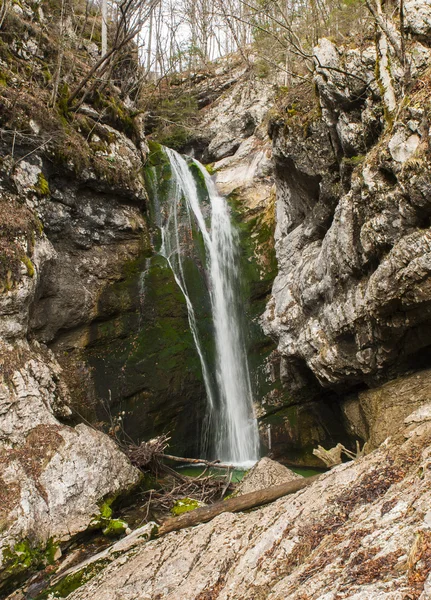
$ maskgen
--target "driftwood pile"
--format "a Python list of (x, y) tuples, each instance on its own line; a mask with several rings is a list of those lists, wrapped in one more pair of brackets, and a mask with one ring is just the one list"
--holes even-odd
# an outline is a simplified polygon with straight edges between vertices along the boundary
[[(177, 501), (186, 498), (192, 498), (199, 502), (210, 504), (222, 499), (226, 493), (235, 490), (232, 481), (233, 467), (229, 465), (224, 465), (217, 461), (212, 462), (202, 459), (195, 459), (176, 457), (165, 453), (170, 439), (166, 434), (139, 445), (127, 445), (126, 452), (132, 463), (144, 473), (151, 476), (153, 483), (153, 487), (143, 493), (145, 497), (144, 512), (153, 519), (155, 514), (160, 518), (167, 515)], [(187, 464), (199, 465), (203, 467), (203, 471), (198, 477), (190, 477), (175, 470), (167, 463), (172, 461)], [(221, 470), (217, 474), (213, 474), (215, 469)]]
[[(200, 459), (181, 458), (166, 454), (170, 437), (164, 435), (139, 445), (129, 445), (126, 450), (131, 462), (143, 472), (152, 476), (155, 484), (153, 488), (144, 492), (146, 498), (143, 508), (147, 519), (159, 521), (158, 535), (192, 526), (209, 521), (216, 516), (225, 512), (236, 512), (254, 508), (273, 501), (281, 497), (295, 492), (308, 486), (318, 479), (319, 475), (287, 482), (261, 490), (223, 500), (226, 492), (234, 491), (235, 485), (231, 482), (234, 466)], [(186, 498), (191, 498), (207, 505), (174, 517), (169, 512), (177, 501)], [(201, 465), (204, 471), (197, 477), (190, 477), (175, 470), (165, 462), (169, 461)], [(221, 473), (214, 474), (215, 469), (220, 469)]]

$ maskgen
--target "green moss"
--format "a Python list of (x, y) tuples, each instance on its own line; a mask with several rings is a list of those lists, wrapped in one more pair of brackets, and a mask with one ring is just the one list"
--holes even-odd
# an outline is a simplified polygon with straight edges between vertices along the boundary
[(287, 118), (291, 118), (295, 116), (299, 113), (300, 109), (299, 104), (295, 102), (290, 105), (287, 106), (286, 111)]
[[(386, 122), (389, 129), (393, 126), (394, 116), (390, 110), (389, 110), (384, 101), (384, 97), (386, 89), (380, 76), (380, 56), (379, 49), (377, 46), (376, 53), (375, 76), (379, 89), (382, 101), (384, 118)], [(390, 77), (390, 63), (388, 63), (388, 74)], [(389, 59), (389, 53), (388, 55), (388, 61)]]
[(38, 195), (42, 197), (47, 196), (50, 194), (50, 190), (48, 182), (42, 172), (41, 171), (38, 175), (38, 181), (34, 188)]
[(189, 168), (194, 178), (198, 188), (198, 192), (200, 192), (201, 198), (203, 195), (207, 196), (206, 184), (204, 175), (198, 166), (195, 162), (189, 162)]
[(171, 510), (171, 514), (174, 516), (178, 516), (187, 512), (192, 511), (204, 505), (197, 500), (187, 497), (176, 501), (174, 505)]
[(118, 537), (122, 535), (127, 531), (128, 525), (125, 521), (118, 519), (111, 519), (106, 527), (102, 531), (103, 535), (110, 537)]
[(92, 518), (89, 528), (91, 530), (101, 530), (103, 534), (109, 537), (118, 537), (124, 534), (129, 525), (123, 520), (112, 518), (113, 512), (111, 505), (114, 501), (114, 498), (108, 498), (103, 501), (100, 506), (100, 512)]
[(52, 75), (48, 67), (47, 67), (43, 69), (42, 74), (45, 84), (49, 84), (50, 83), (52, 79)]
[(3, 559), (7, 573), (11, 575), (34, 568), (36, 568), (43, 564), (43, 554), (38, 547), (33, 547), (28, 539), (25, 539), (15, 544), (15, 546), (6, 548), (3, 552)]
[(113, 499), (108, 499), (110, 500), (105, 500), (102, 504), (100, 508), (100, 517), (103, 519), (110, 519), (112, 516), (113, 511), (112, 510), (111, 506)]
[(109, 95), (96, 91), (93, 99), (93, 103), (96, 108), (103, 110), (105, 115), (114, 127), (123, 132), (132, 139), (135, 139), (138, 135), (133, 115), (127, 108), (121, 100), (115, 97), (112, 93)]
[(66, 597), (89, 581), (105, 568), (109, 562), (107, 559), (102, 559), (90, 564), (84, 568), (61, 579), (59, 582), (45, 590), (36, 597), (35, 600), (44, 600), (48, 598), (64, 598)]
[(59, 550), (59, 544), (55, 542), (54, 542), (52, 538), (50, 538), (47, 543), (46, 547), (44, 551), (44, 555), (47, 563), (51, 565), (54, 564), (56, 555)]
[(59, 110), (61, 116), (64, 124), (68, 123), (70, 117), (69, 104), (69, 99), (70, 93), (68, 85), (65, 83), (60, 87), (59, 91), (57, 103)]
[(2, 573), (0, 579), (0, 591), (10, 591), (18, 585), (24, 579), (34, 572), (54, 563), (56, 554), (59, 546), (50, 538), (45, 546), (31, 544), (31, 540), (25, 539), (18, 542), (12, 547), (8, 547), (3, 550), (3, 558)]
[(9, 78), (6, 72), (0, 70), (0, 86), (6, 87), (8, 84), (8, 80)]
[(349, 158), (345, 157), (343, 159), (343, 163), (350, 166), (355, 167), (363, 163), (365, 159), (365, 155), (358, 155)]
[(211, 164), (206, 164), (205, 167), (207, 171), (210, 175), (213, 175), (215, 173), (214, 164), (215, 163), (209, 163)]
[[(112, 396), (112, 414), (121, 413), (121, 427), (133, 438), (148, 439), (167, 431), (171, 431), (173, 448), (180, 454), (188, 449), (188, 429), (195, 431), (203, 415), (199, 413), (205, 408), (205, 392), (203, 386), (201, 366), (189, 325), (186, 302), (164, 257), (157, 255), (148, 258), (143, 256), (129, 264), (124, 270), (124, 278), (106, 290), (99, 299), (100, 314), (116, 314), (117, 316), (104, 322), (94, 323), (90, 331), (91, 347), (87, 355), (93, 371), (98, 397), (105, 398)], [(184, 265), (184, 272), (190, 294), (197, 305), (197, 321), (204, 340), (205, 353), (210, 354), (213, 350), (208, 291), (198, 266), (191, 256)], [(190, 404), (195, 408), (190, 415)], [(196, 446), (200, 443), (196, 435)]]
[(27, 269), (27, 273), (29, 277), (33, 277), (35, 273), (34, 265), (33, 264), (30, 258), (26, 255), (24, 255), (21, 259), (21, 260), (25, 265)]

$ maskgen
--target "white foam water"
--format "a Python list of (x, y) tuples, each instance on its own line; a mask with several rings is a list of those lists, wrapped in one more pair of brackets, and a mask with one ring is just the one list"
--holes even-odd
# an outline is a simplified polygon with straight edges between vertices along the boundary
[[(190, 326), (201, 364), (208, 400), (207, 439), (212, 441), (212, 456), (224, 462), (249, 467), (259, 458), (259, 440), (257, 424), (253, 411), (253, 401), (242, 324), (239, 285), (238, 235), (232, 225), (226, 199), (219, 194), (214, 183), (205, 168), (197, 161), (193, 161), (204, 179), (211, 208), (211, 229), (207, 228), (200, 204), (197, 185), (189, 166), (184, 158), (173, 150), (166, 148), (166, 154), (170, 162), (172, 174), (172, 197), (169, 203), (168, 213), (162, 226), (162, 243), (161, 254), (166, 257), (186, 301)], [(215, 341), (216, 355), (215, 365), (208, 364), (199, 334), (194, 307), (188, 292), (183, 268), (179, 221), (179, 211), (183, 206), (192, 231), (192, 218), (201, 232), (205, 247)], [(217, 389), (214, 394), (211, 368), (215, 369)]]

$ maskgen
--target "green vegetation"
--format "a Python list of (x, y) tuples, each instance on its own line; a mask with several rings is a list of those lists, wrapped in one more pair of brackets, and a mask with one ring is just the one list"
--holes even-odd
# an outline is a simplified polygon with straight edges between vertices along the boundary
[(101, 530), (103, 534), (108, 537), (118, 537), (124, 534), (129, 525), (126, 522), (120, 519), (113, 519), (112, 517), (113, 511), (111, 506), (115, 498), (110, 498), (104, 500), (100, 506), (100, 513), (94, 516), (89, 526), (89, 530)]
[(148, 102), (146, 109), (149, 113), (147, 121), (147, 130), (153, 140), (163, 145), (180, 151), (194, 136), (194, 128), (196, 121), (198, 108), (197, 101), (194, 95), (182, 90), (179, 92), (177, 90), (161, 100), (157, 95)]
[(358, 156), (349, 157), (351, 158), (345, 157), (343, 159), (343, 163), (352, 167), (355, 167), (363, 163), (365, 159), (365, 155), (356, 155)]
[(200, 501), (188, 497), (177, 500), (171, 510), (172, 516), (177, 516), (194, 510), (204, 505)]
[(35, 187), (35, 189), (39, 196), (44, 197), (42, 196), (47, 196), (50, 194), (50, 190), (48, 182), (44, 176), (42, 172), (41, 171), (38, 175), (38, 181)]
[(215, 171), (214, 167), (214, 163), (212, 163), (204, 165), (207, 171), (211, 176), (214, 175)]
[(27, 272), (28, 276), (33, 277), (35, 273), (34, 265), (33, 264), (29, 257), (26, 255), (24, 255), (21, 260), (25, 265), (27, 269)]
[(110, 562), (106, 559), (101, 559), (90, 564), (82, 569), (63, 578), (57, 583), (36, 596), (35, 600), (45, 600), (49, 598), (64, 598), (70, 595), (74, 591), (89, 581), (99, 573)]
[(2, 575), (0, 579), (2, 591), (12, 590), (18, 584), (32, 573), (46, 566), (54, 563), (59, 546), (51, 539), (43, 546), (34, 545), (29, 539), (25, 539), (18, 542), (13, 546), (9, 546), (3, 550), (3, 558)]
[(104, 114), (112, 126), (126, 134), (126, 135), (132, 139), (136, 139), (139, 134), (136, 128), (134, 117), (137, 113), (132, 113), (115, 94), (106, 95), (106, 94), (96, 90), (93, 97), (93, 105)]

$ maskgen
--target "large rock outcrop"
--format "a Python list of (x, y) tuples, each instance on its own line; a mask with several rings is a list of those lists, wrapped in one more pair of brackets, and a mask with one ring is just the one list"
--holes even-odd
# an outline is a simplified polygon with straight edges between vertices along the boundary
[[(72, 399), (66, 382), (67, 377), (52, 352), (33, 338), (35, 330), (33, 324), (38, 300), (51, 302), (44, 315), (52, 311), (52, 321), (46, 321), (49, 331), (55, 333), (67, 323), (78, 325), (92, 317), (85, 311), (92, 305), (85, 300), (84, 287), (98, 290), (91, 277), (91, 261), (87, 261), (86, 280), (81, 270), (80, 260), (75, 261), (76, 272), (71, 265), (69, 252), (61, 253), (42, 228), (33, 210), (41, 205), (34, 186), (40, 179), (41, 159), (30, 162), (22, 161), (16, 176), (20, 187), (20, 196), (8, 193), (4, 187), (2, 196), (3, 224), (11, 234), (3, 240), (9, 253), (9, 266), (0, 300), (0, 351), (2, 356), (0, 390), (0, 477), (1, 483), (0, 532), (0, 586), (10, 586), (29, 570), (53, 559), (58, 551), (59, 543), (87, 529), (91, 521), (100, 511), (101, 503), (129, 490), (139, 482), (140, 475), (113, 441), (103, 433), (83, 424), (77, 425), (77, 401)], [(48, 271), (55, 276), (50, 287), (46, 276)], [(64, 264), (69, 264), (69, 278)], [(47, 342), (54, 336), (47, 334)]]
[[(41, 63), (48, 74), (55, 53), (55, 37), (45, 34), (50, 25), (39, 4), (20, 3), (6, 13), (5, 35), (0, 44), (2, 87), (0, 190), (0, 505), (0, 587), (4, 592), (32, 570), (52, 562), (62, 542), (86, 530), (103, 505), (135, 487), (141, 476), (109, 436), (81, 422), (97, 418), (97, 390), (84, 352), (95, 338), (90, 329), (94, 321), (111, 321), (121, 308), (121, 304), (99, 307), (104, 290), (124, 278), (125, 265), (138, 258), (149, 243), (144, 212), (146, 196), (141, 169), (146, 156), (146, 147), (138, 119), (131, 128), (123, 104), (99, 112), (85, 103), (76, 114), (70, 114), (65, 103), (52, 107), (46, 86), (40, 84)], [(67, 73), (69, 84), (82, 74), (71, 71)], [(22, 60), (35, 76), (30, 79)], [(70, 49), (66, 49), (65, 60), (70, 60)]]
[[(429, 109), (424, 100), (430, 89), (429, 68), (431, 61), (429, 51), (417, 41), (413, 42), (409, 58), (413, 77), (421, 77), (421, 83), (412, 84), (410, 101), (394, 115), (384, 88), (382, 61), (377, 60), (375, 47), (360, 50), (338, 49), (329, 40), (322, 40), (316, 50), (316, 81), (320, 110), (303, 115), (299, 104), (286, 115), (274, 119), (271, 125), (277, 184), (277, 209), (276, 248), (279, 270), (264, 318), (264, 330), (278, 340), (282, 381), (300, 403), (375, 385), (410, 369), (419, 369), (430, 364), (430, 265), (431, 167), (429, 156)], [(402, 73), (393, 56), (386, 64), (393, 81), (393, 93), (400, 94)]]
[[(39, 82), (55, 68), (57, 30), (48, 36), (44, 33), (58, 25), (46, 19), (43, 2), (13, 8), (7, 15), (7, 36), (0, 46), (1, 70), (6, 82), (1, 91), (6, 104), (0, 120), (5, 132), (0, 143), (1, 163), (0, 274), (0, 332), (9, 343), (32, 338), (52, 349), (63, 370), (60, 377), (70, 388), (74, 423), (83, 417), (91, 422), (104, 422), (111, 433), (125, 430), (137, 440), (170, 431), (174, 450), (192, 455), (197, 449), (204, 402), (204, 389), (198, 357), (189, 328), (185, 301), (166, 262), (157, 255), (154, 241), (156, 224), (151, 221), (143, 173), (148, 154), (142, 119), (127, 91), (135, 74), (126, 72), (102, 93), (89, 93), (78, 109), (71, 111), (66, 98), (100, 51), (98, 44), (86, 39), (87, 30), (79, 41), (73, 30), (84, 16), (79, 9), (66, 19), (64, 81), (53, 107), (48, 86)], [(21, 68), (23, 58), (29, 61), (36, 76), (29, 82), (27, 72)], [(75, 44), (82, 44), (83, 62), (77, 67), (74, 55)], [(24, 31), (22, 39), (12, 39), (14, 31)], [(195, 417), (190, 417), (189, 405), (196, 405)], [(4, 50), (9, 41), (12, 52)], [(135, 59), (132, 46), (130, 59)]]
[(27, 571), (53, 559), (61, 542), (87, 529), (92, 519), (99, 514), (101, 503), (133, 488), (140, 481), (140, 475), (113, 441), (103, 433), (83, 424), (74, 427), (63, 424), (71, 417), (70, 396), (62, 378), (62, 370), (50, 351), (36, 342), (30, 344), (22, 341), (14, 345), (1, 345), (2, 352), (9, 353), (7, 376), (0, 385), (0, 505), (0, 587), (13, 585)]

